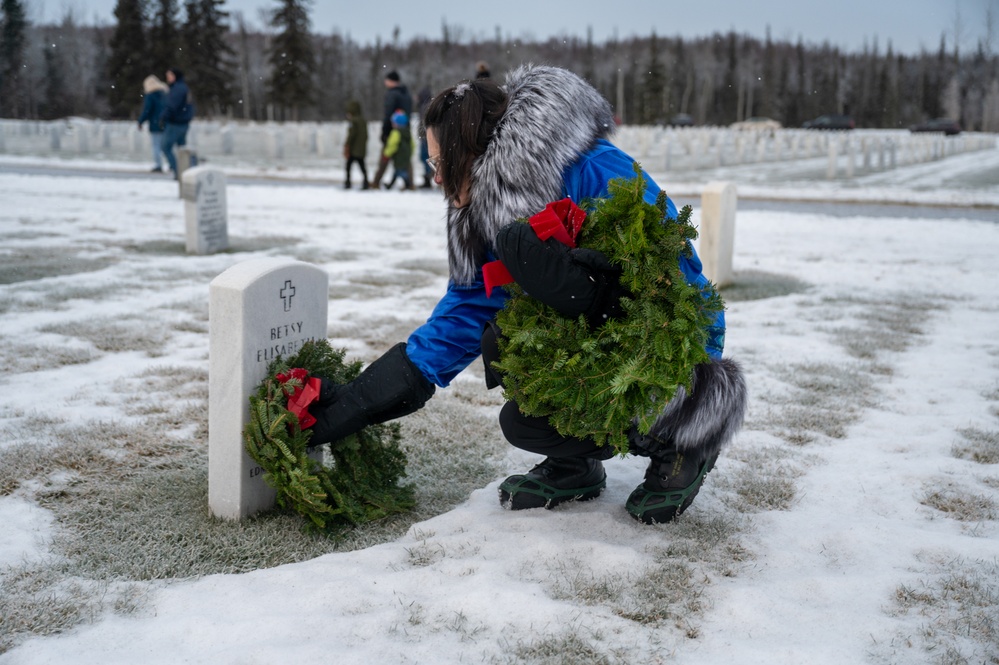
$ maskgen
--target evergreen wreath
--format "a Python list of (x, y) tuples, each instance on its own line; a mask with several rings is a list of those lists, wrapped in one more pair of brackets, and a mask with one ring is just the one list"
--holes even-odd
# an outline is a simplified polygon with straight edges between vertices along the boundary
[(369, 426), (350, 436), (329, 445), (333, 464), (326, 466), (308, 456), (311, 431), (302, 429), (298, 416), (287, 408), (289, 398), (304, 387), (302, 372), (290, 368), (303, 368), (310, 376), (321, 376), (340, 384), (347, 383), (360, 373), (362, 362), (344, 363), (345, 349), (333, 350), (326, 339), (305, 342), (298, 353), (286, 360), (279, 357), (268, 366), (266, 377), (250, 397), (250, 419), (243, 433), (247, 453), (264, 469), (264, 480), (277, 491), (276, 502), (279, 507), (293, 511), (308, 519), (307, 527), (317, 531), (329, 531), (363, 523), (408, 510), (414, 505), (412, 487), (399, 485), (399, 479), (405, 475), (406, 459), (398, 444), (401, 438), (398, 424)]
[(679, 266), (679, 258), (693, 254), (690, 243), (698, 234), (690, 222), (691, 206), (684, 206), (676, 219), (667, 218), (667, 197), (661, 191), (654, 206), (645, 201), (646, 182), (636, 162), (634, 179), (613, 179), (609, 184), (609, 198), (581, 202), (588, 215), (579, 237), (579, 245), (603, 252), (621, 272), (620, 283), (632, 295), (621, 299), (624, 315), (591, 330), (584, 316), (568, 318), (528, 295), (516, 283), (506, 286), (512, 297), (498, 315), (500, 359), (493, 364), (504, 376), (504, 398), (516, 401), (521, 411), (530, 416), (545, 416), (561, 435), (582, 438), (593, 437), (599, 445), (612, 445), (618, 454), (628, 453), (628, 432), (634, 423), (642, 434), (647, 434), (664, 406), (682, 384), (688, 392), (694, 367), (709, 360), (705, 347), (708, 327), (724, 304), (712, 284), (703, 290), (687, 282)]

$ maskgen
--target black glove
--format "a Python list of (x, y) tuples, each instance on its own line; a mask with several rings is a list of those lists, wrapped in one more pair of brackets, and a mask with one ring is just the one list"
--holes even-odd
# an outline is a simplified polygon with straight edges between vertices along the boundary
[(417, 411), (433, 396), (436, 387), (428, 381), (407, 356), (405, 343), (399, 343), (366, 368), (357, 378), (346, 384), (337, 384), (322, 378), (319, 400), (309, 411), (317, 419), (312, 428), (311, 445), (340, 440), (369, 425), (385, 422)]
[(583, 313), (592, 329), (598, 327), (609, 319), (623, 315), (620, 299), (630, 294), (620, 284), (621, 269), (614, 266), (600, 251), (583, 248), (572, 249), (553, 238), (542, 241), (529, 224), (515, 222), (503, 227), (497, 234), (495, 246), (500, 259), (520, 286), (530, 295), (568, 317), (577, 317)]

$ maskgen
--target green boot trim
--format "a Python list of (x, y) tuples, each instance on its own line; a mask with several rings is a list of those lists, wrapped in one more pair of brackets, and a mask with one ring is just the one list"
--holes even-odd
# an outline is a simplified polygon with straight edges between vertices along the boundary
[(563, 502), (574, 500), (589, 500), (597, 497), (606, 486), (606, 479), (592, 486), (566, 489), (558, 489), (524, 475), (515, 475), (508, 478), (500, 485), (499, 490), (501, 504), (513, 510), (543, 507), (550, 509)]
[(713, 468), (713, 460), (707, 460), (702, 465), (699, 473), (695, 480), (685, 488), (656, 492), (645, 489), (644, 484), (635, 489), (629, 497), (626, 503), (626, 509), (634, 518), (647, 524), (664, 523), (671, 521), (685, 510), (692, 502), (699, 490), (707, 473)]

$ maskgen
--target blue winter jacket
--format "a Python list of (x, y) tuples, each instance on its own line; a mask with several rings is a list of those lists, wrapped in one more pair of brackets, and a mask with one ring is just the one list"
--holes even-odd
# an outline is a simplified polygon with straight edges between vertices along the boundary
[[(427, 321), (413, 332), (407, 341), (407, 354), (428, 380), (444, 388), (481, 353), (481, 335), (485, 325), (505, 304), (509, 296), (503, 289), (494, 289), (490, 298), (486, 296), (480, 269), (475, 283), (463, 286), (450, 282), (446, 293), (436, 306)], [(579, 157), (563, 174), (563, 196), (579, 202), (587, 198), (604, 198), (608, 196), (608, 182), (615, 178), (634, 178), (633, 159), (608, 141), (599, 139), (594, 147)], [(725, 327), (724, 312), (720, 312), (708, 330), (707, 352), (714, 358), (722, 358)], [(704, 287), (709, 281), (703, 276), (701, 262), (691, 246), (691, 258), (681, 257), (680, 266), (689, 283)], [(657, 184), (644, 174), (648, 184), (645, 200), (654, 204), (660, 190)], [(677, 214), (675, 204), (668, 200), (668, 215), (675, 218)]]
[(190, 91), (184, 79), (180, 78), (174, 81), (167, 95), (163, 117), (164, 124), (188, 124), (194, 117), (194, 104), (190, 97)]
[(166, 93), (161, 90), (157, 90), (150, 93), (145, 94), (143, 108), (138, 120), (139, 127), (148, 120), (151, 133), (163, 132), (162, 122), (161, 124), (166, 102)]

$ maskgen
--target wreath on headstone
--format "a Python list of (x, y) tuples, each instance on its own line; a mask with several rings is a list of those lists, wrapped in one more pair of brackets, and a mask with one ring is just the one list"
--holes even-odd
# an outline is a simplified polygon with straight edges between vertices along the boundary
[(645, 202), (646, 183), (638, 163), (634, 164), (636, 178), (611, 180), (608, 198), (582, 202), (583, 209), (563, 210), (557, 202), (545, 210), (557, 210), (562, 224), (551, 224), (551, 214), (540, 214), (529, 220), (540, 238), (561, 237), (563, 242), (602, 251), (621, 272), (620, 283), (632, 296), (621, 299), (624, 315), (591, 329), (585, 317), (569, 318), (535, 299), (514, 283), (506, 287), (512, 296), (498, 316), (500, 359), (493, 364), (504, 375), (504, 397), (516, 401), (521, 411), (530, 416), (545, 416), (561, 435), (595, 439), (599, 445), (612, 445), (619, 454), (628, 453), (628, 432), (634, 423), (642, 434), (647, 434), (665, 405), (682, 385), (689, 391), (693, 367), (710, 359), (706, 351), (707, 329), (724, 305), (712, 284), (703, 289), (688, 283), (679, 265), (681, 256), (690, 256), (697, 231), (690, 221), (691, 207), (686, 205), (675, 219), (667, 217), (667, 196), (661, 191), (655, 205)]
[(264, 471), (264, 480), (275, 489), (277, 505), (306, 517), (310, 528), (326, 532), (367, 522), (409, 510), (414, 504), (413, 489), (398, 482), (405, 476), (406, 456), (399, 446), (401, 438), (398, 424), (371, 425), (331, 445), (323, 463), (310, 456), (310, 427), (315, 421), (306, 408), (319, 392), (318, 375), (342, 385), (360, 374), (362, 362), (344, 363), (345, 350), (332, 348), (326, 339), (305, 342), (298, 353), (286, 359), (278, 357), (268, 366), (267, 376), (250, 397), (250, 419), (244, 431), (245, 448), (250, 456)]

